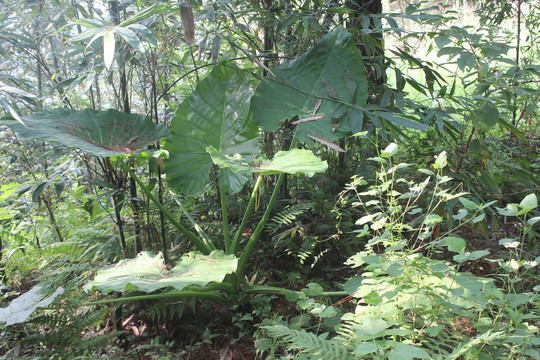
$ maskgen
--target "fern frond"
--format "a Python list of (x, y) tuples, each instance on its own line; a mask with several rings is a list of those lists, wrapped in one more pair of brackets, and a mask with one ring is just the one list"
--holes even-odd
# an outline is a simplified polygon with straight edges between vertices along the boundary
[(476, 337), (471, 339), (466, 343), (462, 344), (457, 348), (449, 355), (448, 355), (447, 359), (458, 359), (464, 354), (471, 349), (484, 344), (490, 344), (497, 341), (502, 342), (509, 335), (502, 331), (495, 332), (491, 329), (486, 332), (481, 334)]
[(294, 330), (282, 325), (275, 325), (271, 326), (262, 326), (262, 329), (270, 336), (276, 339), (283, 339), (287, 344), (286, 348), (298, 350), (302, 353), (306, 354), (310, 359), (317, 360), (345, 360), (352, 359), (348, 352), (348, 348), (345, 346), (334, 341), (324, 339), (312, 333), (310, 333), (302, 329), (300, 330)]
[(86, 247), (82, 246), (80, 242), (64, 242), (60, 243), (56, 243), (46, 246), (42, 247), (42, 255), (46, 258), (53, 258), (59, 256), (64, 258), (68, 258), (71, 260), (75, 260), (80, 261), (80, 255), (85, 251)]
[(79, 351), (83, 352), (84, 351), (88, 351), (97, 349), (104, 348), (108, 345), (111, 344), (112, 340), (122, 334), (124, 332), (114, 332), (112, 333), (95, 335), (84, 339), (84, 342), (81, 342), (78, 347)]
[(317, 242), (315, 238), (311, 237), (307, 237), (300, 246), (296, 249), (287, 249), (288, 254), (293, 255), (300, 259), (300, 264), (304, 264), (307, 259), (313, 254), (315, 246), (316, 246)]
[(274, 216), (268, 223), (267, 228), (270, 233), (275, 233), (281, 227), (287, 225), (291, 225), (299, 216), (303, 215), (306, 211), (310, 210), (315, 206), (314, 202), (305, 202), (290, 206), (289, 206)]
[(171, 305), (169, 299), (158, 302), (149, 308), (142, 311), (141, 314), (147, 318), (155, 323), (160, 323), (172, 320), (176, 317), (177, 318), (181, 317), (185, 307), (185, 304), (181, 303), (173, 306)]
[(327, 248), (325, 249), (318, 253), (320, 254), (314, 256), (314, 259), (311, 265), (311, 268), (314, 268), (317, 263), (326, 253), (330, 251), (330, 248)]

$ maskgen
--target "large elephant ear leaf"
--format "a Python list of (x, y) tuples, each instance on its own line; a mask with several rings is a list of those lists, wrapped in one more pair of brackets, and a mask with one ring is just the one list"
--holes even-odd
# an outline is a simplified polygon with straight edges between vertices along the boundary
[[(252, 158), (258, 151), (258, 129), (252, 118), (249, 108), (252, 92), (250, 86), (250, 79), (239, 69), (228, 63), (222, 63), (213, 69), (209, 75), (199, 83), (191, 95), (185, 99), (176, 112), (170, 126), (172, 136), (165, 147), (169, 152), (169, 158), (165, 164), (168, 182), (178, 191), (190, 194), (196, 194), (202, 191), (209, 180), (209, 174), (212, 164), (212, 160), (205, 147), (211, 146), (228, 155), (238, 154), (247, 159)], [(222, 172), (221, 177), (234, 176), (224, 182), (232, 185), (227, 190), (232, 192), (239, 191), (248, 177), (239, 177), (229, 172)]]
[(279, 65), (272, 69), (273, 74), (264, 79), (258, 87), (252, 100), (251, 107), (255, 122), (266, 130), (275, 131), (282, 120), (298, 117), (298, 126), (297, 135), (300, 141), (306, 142), (310, 136), (332, 141), (345, 135), (351, 128), (357, 128), (356, 124), (362, 116), (359, 107), (367, 101), (368, 94), (367, 81), (361, 53), (357, 48), (354, 39), (342, 26), (327, 34), (314, 47), (298, 58)]
[(237, 265), (237, 259), (232, 255), (228, 255), (217, 249), (207, 255), (203, 255), (192, 252), (182, 256), (180, 260), (174, 268), (168, 269), (164, 264), (162, 255), (149, 252), (142, 252), (134, 259), (124, 260), (113, 266), (99, 271), (93, 280), (84, 286), (86, 291), (97, 290), (106, 293), (113, 291), (121, 292), (135, 290), (149, 293), (161, 288), (171, 287), (179, 291), (190, 285), (204, 286), (211, 282), (222, 282), (226, 275), (236, 271)]
[(112, 109), (104, 111), (90, 109), (80, 110), (59, 109), (46, 111), (22, 117), (24, 125), (14, 120), (8, 120), (2, 121), (19, 135), (26, 138), (31, 138), (60, 143), (66, 147), (79, 149), (89, 154), (101, 157), (130, 154), (135, 153), (161, 138), (169, 136), (170, 132), (166, 127), (154, 124), (148, 117), (120, 112)]

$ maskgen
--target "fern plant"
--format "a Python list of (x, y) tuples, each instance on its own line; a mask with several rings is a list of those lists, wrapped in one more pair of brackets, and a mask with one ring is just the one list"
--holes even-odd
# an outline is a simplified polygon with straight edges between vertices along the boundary
[(299, 217), (304, 215), (305, 213), (313, 208), (315, 204), (308, 201), (289, 206), (284, 209), (277, 214), (268, 222), (267, 229), (270, 233), (275, 234), (281, 227), (288, 226), (292, 225)]
[[(102, 245), (98, 243), (92, 245), (70, 241), (55, 243), (41, 246), (38, 250), (27, 246), (23, 261), (35, 275), (30, 280), (38, 283), (45, 295), (55, 292), (60, 287), (64, 289), (62, 296), (58, 296), (52, 304), (41, 310), (34, 312), (24, 324), (15, 324), (6, 328), (4, 334), (7, 338), (5, 347), (14, 351), (24, 343), (24, 348), (34, 357), (52, 359), (69, 359), (75, 356), (87, 354), (93, 347), (109, 345), (111, 340), (119, 335), (119, 331), (105, 334), (98, 331), (105, 323), (114, 308), (102, 308), (84, 305), (88, 302), (88, 295), (82, 291), (82, 287), (92, 273), (90, 269), (97, 265), (94, 261), (96, 253)], [(10, 268), (12, 262), (18, 258), (19, 252), (14, 252), (4, 259)], [(19, 340), (19, 332), (24, 332), (24, 336)], [(24, 358), (24, 351), (19, 353), (19, 357)]]
[(305, 358), (315, 360), (342, 360), (353, 359), (349, 352), (347, 346), (334, 341), (325, 339), (325, 338), (306, 331), (303, 329), (295, 330), (283, 325), (274, 325), (272, 326), (261, 326), (262, 330), (269, 336), (282, 341), (288, 349), (295, 350), (302, 355), (297, 355), (296, 359)]

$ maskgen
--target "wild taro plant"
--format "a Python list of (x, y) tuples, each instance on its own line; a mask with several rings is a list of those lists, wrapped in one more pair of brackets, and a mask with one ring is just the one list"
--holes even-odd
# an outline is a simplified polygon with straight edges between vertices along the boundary
[[(224, 62), (214, 67), (177, 109), (169, 129), (152, 123), (148, 118), (114, 111), (76, 110), (58, 109), (22, 117), (7, 124), (22, 136), (57, 142), (101, 158), (108, 167), (114, 162), (123, 174), (129, 174), (131, 188), (137, 186), (162, 213), (192, 247), (193, 251), (183, 255), (175, 265), (168, 262), (166, 240), (161, 253), (141, 252), (135, 259), (123, 260), (115, 266), (101, 270), (85, 288), (98, 290), (104, 293), (134, 291), (148, 293), (161, 290), (159, 294), (132, 296), (103, 300), (103, 303), (125, 302), (145, 299), (190, 297), (209, 299), (229, 305), (244, 297), (239, 294), (267, 293), (290, 294), (288, 290), (268, 286), (250, 285), (246, 275), (247, 264), (268, 220), (285, 174), (303, 174), (309, 176), (326, 170), (327, 164), (309, 150), (296, 148), (298, 142), (311, 143), (315, 141), (331, 146), (333, 141), (354, 128), (368, 96), (367, 83), (362, 57), (351, 34), (344, 28), (338, 27), (302, 56), (273, 68), (270, 75), (262, 80), (256, 91), (252, 91), (252, 78), (232, 63)], [(145, 183), (140, 176), (145, 174), (144, 157), (163, 157), (167, 183), (179, 193), (197, 195), (209, 184), (211, 169), (217, 170), (217, 187), (221, 203), (222, 232), (218, 236), (206, 234), (177, 197), (178, 203), (190, 225), (185, 224), (172, 213), (152, 191), (153, 182)], [(276, 131), (281, 121), (296, 118), (297, 132), (288, 150), (277, 152), (271, 160), (259, 157), (259, 126), (268, 131)], [(263, 176), (278, 175), (273, 191), (262, 217), (248, 240), (244, 242), (242, 236), (254, 204)], [(227, 196), (239, 192), (250, 179), (255, 179), (250, 198), (240, 224), (232, 227), (228, 219)], [(122, 224), (121, 209), (126, 199), (125, 182), (113, 186), (114, 208), (118, 226)], [(158, 143), (161, 138), (167, 138), (164, 149), (148, 150), (148, 146)], [(121, 240), (125, 252), (128, 245), (126, 239)], [(144, 149), (147, 155), (137, 155)]]
[[(398, 151), (397, 144), (390, 144), (378, 157), (370, 159), (381, 165), (373, 182), (355, 176), (341, 195), (341, 203), (361, 208), (365, 214), (355, 222), (363, 228), (356, 231), (358, 237), (366, 238), (365, 249), (350, 257), (345, 264), (361, 270), (361, 274), (350, 278), (345, 284), (345, 290), (350, 295), (336, 305), (351, 299), (356, 301), (355, 311), (343, 314), (341, 325), (335, 326), (334, 335), (314, 333), (281, 323), (261, 326), (262, 333), (279, 341), (274, 347), (282, 345), (292, 352), (289, 358), (320, 359), (498, 359), (538, 357), (540, 340), (538, 325), (538, 286), (531, 292), (516, 292), (514, 287), (499, 287), (494, 279), (459, 271), (463, 264), (490, 255), (488, 250), (467, 251), (467, 241), (453, 233), (462, 226), (484, 220), (484, 209), (492, 204), (477, 204), (466, 197), (443, 171), (447, 164), (444, 151), (438, 156), (432, 170), (419, 168), (418, 173), (423, 180), (415, 181), (419, 176), (400, 175), (405, 169), (412, 170), (409, 164), (392, 164), (392, 158)], [(510, 206), (505, 210), (514, 209), (513, 215), (523, 215), (537, 205), (530, 196), (518, 206)], [(440, 234), (433, 228), (443, 222), (442, 210), (451, 216), (446, 220), (450, 226)], [(529, 261), (522, 266), (537, 267), (536, 262)], [(532, 218), (528, 225), (534, 225), (538, 218)], [(514, 261), (521, 264), (519, 256)]]

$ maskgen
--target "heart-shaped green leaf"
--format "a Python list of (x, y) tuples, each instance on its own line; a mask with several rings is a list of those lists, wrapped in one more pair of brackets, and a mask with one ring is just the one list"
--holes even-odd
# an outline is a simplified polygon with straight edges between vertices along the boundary
[[(253, 121), (249, 108), (250, 99), (252, 95), (249, 78), (239, 69), (228, 63), (223, 63), (213, 69), (209, 75), (199, 83), (194, 91), (180, 106), (177, 110), (170, 126), (172, 136), (164, 148), (169, 151), (170, 157), (165, 163), (168, 182), (179, 191), (191, 194), (200, 193), (209, 180), (209, 174), (212, 163), (212, 159), (205, 149), (210, 145), (223, 154), (231, 155), (238, 154), (249, 160), (258, 152), (258, 129)], [(239, 184), (233, 190), (240, 191)], [(231, 179), (231, 183), (241, 179)], [(246, 182), (247, 177), (241, 181)]]
[(166, 127), (154, 124), (150, 118), (138, 115), (125, 113), (114, 110), (99, 111), (91, 109), (79, 110), (71, 110), (59, 108), (30, 115), (23, 117), (24, 125), (14, 120), (5, 120), (5, 124), (22, 137), (39, 139), (45, 141), (57, 142), (67, 147), (79, 149), (89, 154), (101, 157), (130, 154), (135, 153), (145, 148), (150, 144), (162, 138), (170, 135), (170, 131)]
[(232, 255), (227, 255), (220, 251), (216, 250), (207, 255), (197, 254), (193, 252), (184, 255), (173, 269), (168, 270), (164, 265), (162, 255), (149, 252), (142, 252), (135, 259), (123, 260), (114, 266), (98, 272), (94, 280), (85, 286), (85, 290), (98, 290), (104, 293), (115, 291), (121, 292), (131, 290), (135, 290), (149, 293), (161, 288), (172, 287), (177, 290), (181, 290), (190, 285), (204, 286), (211, 282), (221, 282), (227, 274), (234, 272), (237, 266), (237, 259)]
[(350, 123), (351, 109), (362, 105), (366, 102), (368, 95), (367, 81), (361, 53), (358, 49), (352, 36), (345, 28), (340, 27), (324, 36), (315, 46), (300, 57), (272, 68), (272, 74), (263, 80), (257, 89), (251, 105), (255, 122), (266, 130), (275, 131), (278, 127), (280, 121), (297, 116), (301, 119), (314, 119), (309, 121), (299, 122), (297, 134), (300, 141), (307, 141), (309, 135), (330, 141), (341, 137), (352, 128)]

